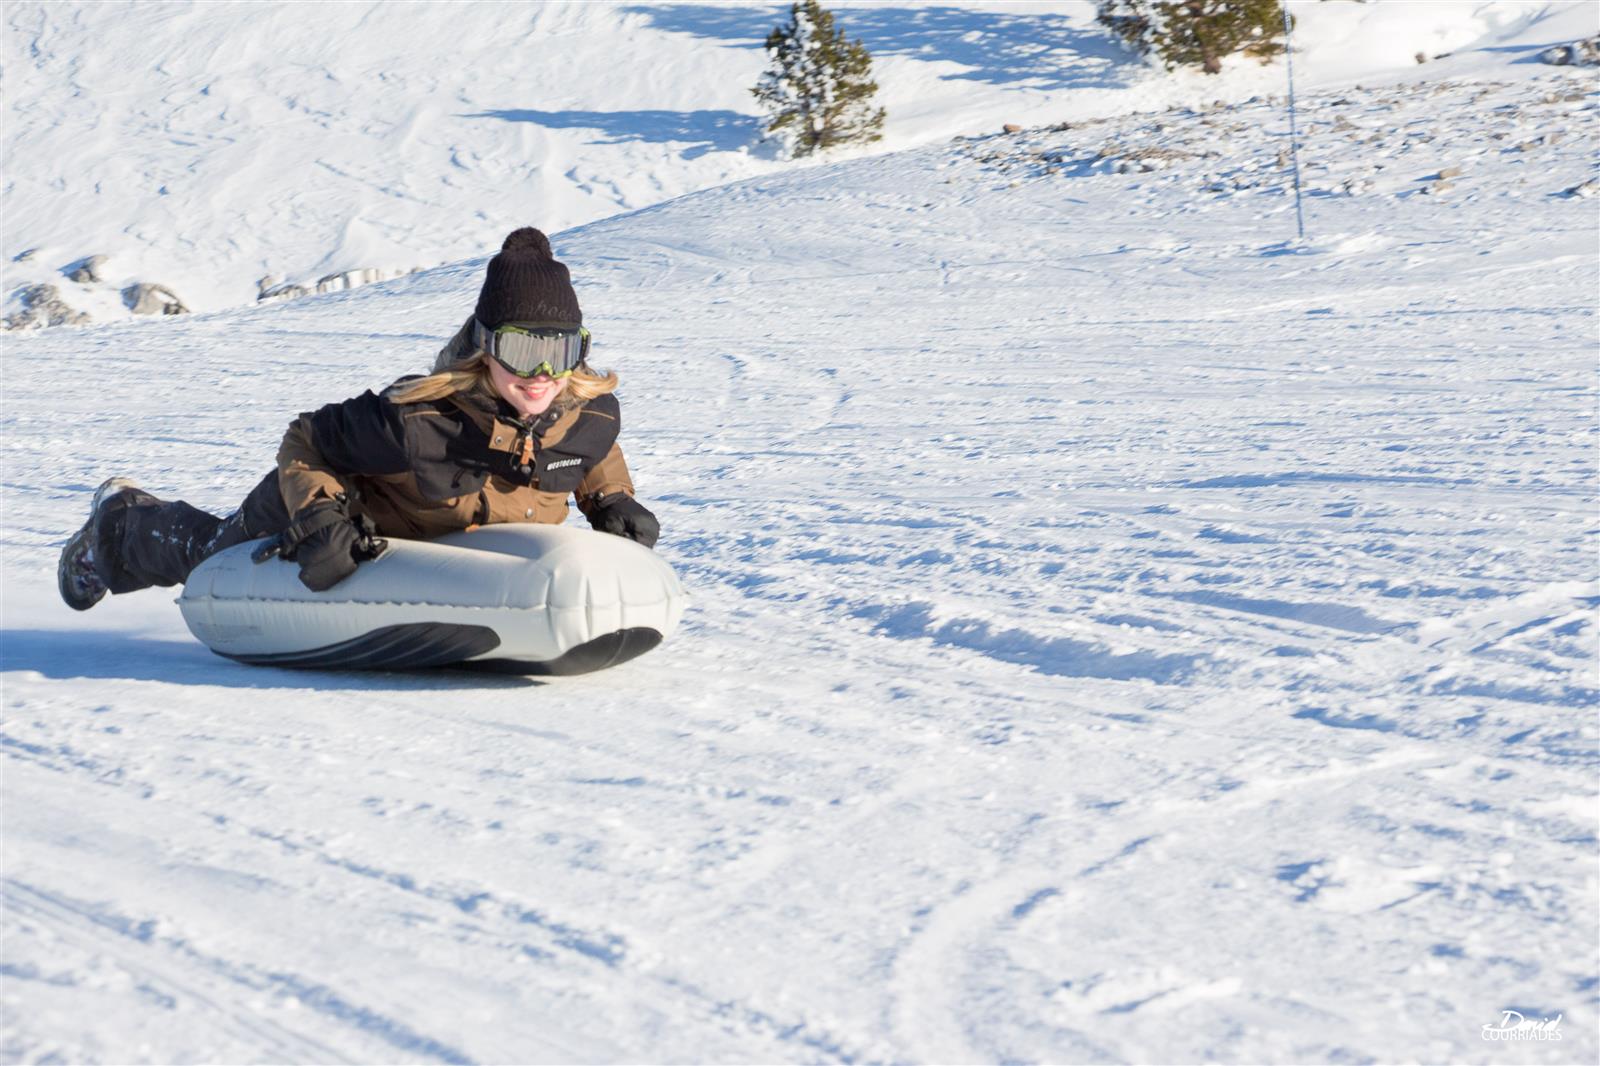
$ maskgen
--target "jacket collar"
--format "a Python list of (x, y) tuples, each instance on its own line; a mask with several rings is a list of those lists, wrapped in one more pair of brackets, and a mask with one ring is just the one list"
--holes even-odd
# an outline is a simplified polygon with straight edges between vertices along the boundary
[(475, 424), (488, 438), (490, 451), (514, 451), (522, 446), (524, 437), (529, 436), (540, 442), (548, 437), (553, 441), (564, 437), (583, 403), (555, 404), (542, 414), (523, 419), (505, 401), (474, 390), (451, 394), (447, 400)]

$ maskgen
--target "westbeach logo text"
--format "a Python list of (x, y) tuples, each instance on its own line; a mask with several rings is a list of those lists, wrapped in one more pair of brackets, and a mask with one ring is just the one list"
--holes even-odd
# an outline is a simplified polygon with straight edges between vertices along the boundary
[(1482, 1026), (1482, 1039), (1489, 1041), (1558, 1041), (1562, 1038), (1558, 1028), (1563, 1015), (1557, 1014), (1554, 1019), (1546, 1018), (1530, 1020), (1517, 1010), (1503, 1009), (1499, 1024), (1490, 1023)]

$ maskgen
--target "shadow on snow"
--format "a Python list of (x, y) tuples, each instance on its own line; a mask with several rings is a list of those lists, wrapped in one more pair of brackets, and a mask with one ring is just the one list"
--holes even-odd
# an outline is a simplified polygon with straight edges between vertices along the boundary
[(639, 141), (653, 143), (693, 143), (695, 147), (683, 152), (684, 158), (691, 159), (710, 151), (733, 151), (757, 141), (762, 131), (762, 121), (756, 116), (725, 110), (680, 111), (650, 110), (608, 112), (594, 111), (543, 111), (527, 109), (502, 109), (463, 115), (467, 118), (492, 118), (510, 122), (526, 122), (553, 129), (593, 129), (610, 139), (591, 142), (606, 144)]
[[(860, 39), (875, 58), (900, 57), (959, 64), (970, 69), (945, 75), (946, 79), (978, 81), (993, 84), (1027, 83), (1030, 87), (1047, 90), (1117, 86), (1143, 66), (1101, 27), (1054, 13), (1012, 13), (933, 6), (850, 8), (837, 13), (836, 25), (851, 39)], [(706, 4), (635, 5), (625, 10), (646, 16), (655, 28), (725, 41), (737, 47), (762, 48), (769, 32), (788, 18), (787, 5), (764, 12)]]
[[(899, 57), (956, 64), (967, 69), (942, 75), (944, 79), (1020, 85), (1042, 90), (1121, 86), (1143, 66), (1104, 31), (1052, 12), (1019, 14), (929, 6), (849, 9), (840, 14), (838, 23), (852, 39), (860, 38), (876, 58)], [(691, 159), (711, 151), (734, 151), (761, 141), (763, 121), (759, 116), (727, 110), (545, 111), (530, 109), (497, 109), (460, 116), (530, 123), (553, 129), (594, 129), (605, 139), (592, 143), (689, 143), (683, 157)], [(646, 16), (656, 29), (724, 41), (736, 47), (761, 49), (768, 33), (788, 16), (786, 7), (764, 12), (705, 4), (637, 5), (626, 10)]]
[(1091, 642), (1039, 634), (1016, 628), (995, 628), (983, 621), (971, 619), (936, 620), (930, 604), (916, 602), (897, 606), (863, 606), (851, 613), (874, 623), (874, 632), (898, 639), (929, 639), (937, 644), (965, 649), (1002, 661), (1027, 666), (1047, 675), (1122, 680), (1144, 680), (1162, 684), (1183, 684), (1205, 665), (1205, 657), (1183, 654), (1160, 654), (1143, 651), (1117, 652)]
[(442, 668), (413, 671), (343, 671), (292, 669), (243, 665), (216, 655), (200, 644), (135, 636), (120, 631), (7, 629), (0, 632), (0, 671), (32, 671), (54, 680), (85, 679), (147, 681), (241, 689), (392, 690), (521, 689), (545, 684), (531, 677)]

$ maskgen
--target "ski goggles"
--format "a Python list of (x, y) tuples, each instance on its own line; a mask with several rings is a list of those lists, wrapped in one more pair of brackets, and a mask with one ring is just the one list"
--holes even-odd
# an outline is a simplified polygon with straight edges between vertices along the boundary
[(556, 379), (567, 377), (587, 358), (590, 345), (590, 332), (582, 327), (554, 325), (503, 325), (491, 331), (474, 321), (474, 341), (476, 346), (498, 362), (507, 370), (520, 377), (533, 377), (543, 375)]

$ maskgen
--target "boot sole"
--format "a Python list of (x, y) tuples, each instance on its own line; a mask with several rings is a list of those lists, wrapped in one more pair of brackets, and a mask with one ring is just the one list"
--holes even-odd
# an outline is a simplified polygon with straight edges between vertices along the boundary
[(73, 593), (69, 572), (70, 562), (93, 532), (93, 517), (67, 541), (58, 559), (58, 590), (62, 599), (70, 608), (80, 611), (88, 610), (100, 601), (107, 594), (107, 590), (102, 586), (96, 594), (86, 599)]
[(70, 578), (70, 562), (87, 541), (94, 535), (96, 519), (103, 504), (114, 495), (127, 490), (139, 491), (139, 486), (130, 479), (122, 477), (112, 477), (98, 486), (92, 498), (89, 517), (84, 524), (66, 543), (58, 559), (58, 591), (63, 601), (72, 609), (82, 611), (90, 609), (106, 596), (107, 590), (103, 587), (90, 598), (74, 595)]

